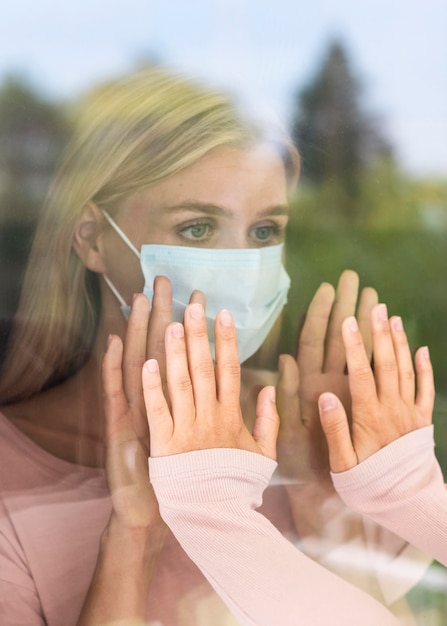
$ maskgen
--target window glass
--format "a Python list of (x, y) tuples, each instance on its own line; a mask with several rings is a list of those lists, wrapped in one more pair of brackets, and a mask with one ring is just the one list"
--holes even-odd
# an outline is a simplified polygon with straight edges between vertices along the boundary
[[(447, 470), (447, 247), (447, 76), (446, 4), (437, 0), (426, 0), (424, 9), (402, 0), (357, 3), (352, 0), (298, 4), (290, 0), (267, 3), (224, 1), (103, 3), (93, 0), (66, 4), (48, 0), (5, 8), (0, 29), (0, 342), (2, 423), (3, 461), (0, 556), (12, 594), (9, 620), (56, 624), (61, 617), (75, 625), (88, 596), (94, 602), (104, 563), (97, 555), (116, 502), (110, 499), (105, 467), (107, 455), (100, 377), (101, 360), (109, 333), (124, 336), (133, 294), (143, 290), (152, 299), (154, 276), (163, 272), (184, 285), (185, 296), (174, 283), (174, 298), (180, 319), (192, 289), (205, 291), (209, 322), (222, 307), (231, 309), (238, 328), (242, 371), (241, 407), (249, 431), (253, 427), (256, 394), (263, 385), (277, 385), (277, 403), (282, 422), (278, 442), (278, 468), (266, 492), (263, 513), (302, 553), (387, 606), (405, 624), (446, 624), (446, 566), (370, 519), (353, 512), (336, 494), (330, 479), (328, 455), (318, 416), (317, 397), (323, 390), (340, 394), (349, 413), (348, 374), (340, 328), (342, 318), (357, 313), (361, 319), (377, 300), (388, 305), (388, 316), (401, 316), (413, 356), (419, 346), (429, 346), (436, 391), (433, 417), (437, 460), (445, 477)], [(147, 582), (149, 625), (234, 624), (225, 587), (216, 594), (172, 537), (160, 539), (158, 529), (153, 542), (165, 545), (153, 558)], [(149, 249), (153, 271), (142, 248), (148, 244), (186, 248), (176, 259)], [(137, 358), (155, 357), (164, 369), (163, 342), (154, 339), (162, 323), (150, 338), (155, 351)], [(316, 292), (319, 309), (313, 327), (305, 326), (306, 312)], [(301, 350), (300, 373), (281, 354), (296, 355)], [(155, 505), (144, 488), (139, 511)], [(332, 305), (333, 292), (325, 283), (338, 287), (336, 305)], [(219, 257), (222, 248), (239, 254)], [(54, 583), (60, 603), (50, 597)], [(79, 538), (66, 534), (80, 527)], [(324, 582), (318, 592), (324, 603)]]

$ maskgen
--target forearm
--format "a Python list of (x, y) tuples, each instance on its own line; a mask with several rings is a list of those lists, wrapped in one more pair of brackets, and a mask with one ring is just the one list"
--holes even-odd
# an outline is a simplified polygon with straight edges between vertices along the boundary
[(136, 626), (146, 624), (148, 591), (163, 543), (166, 528), (159, 524), (155, 529), (137, 528), (123, 528), (112, 517), (102, 536), (97, 563), (93, 577), (77, 626)]
[[(315, 626), (327, 626), (334, 618), (345, 626), (396, 625), (395, 619), (385, 608), (370, 597), (329, 572), (301, 553), (280, 534), (264, 516), (254, 510), (261, 502), (261, 496), (274, 466), (273, 462), (260, 455), (235, 450), (217, 449), (177, 455), (150, 460), (150, 475), (159, 501), (161, 514), (184, 549), (224, 600), (242, 624), (261, 626), (279, 623), (283, 626), (294, 626), (298, 623), (311, 623)], [(321, 589), (324, 589), (324, 602), (321, 601)]]
[(335, 487), (348, 506), (374, 520), (402, 537), (411, 544), (443, 563), (447, 566), (447, 495), (441, 470), (434, 454), (433, 427), (429, 426), (412, 432), (393, 442), (352, 469), (345, 472), (332, 475)]
[(312, 482), (301, 484), (295, 484), (285, 483), (295, 528), (300, 541), (300, 545), (311, 558), (318, 560), (322, 559), (335, 548), (363, 535), (363, 528), (360, 516), (350, 511), (339, 496), (334, 490), (332, 484), (328, 488), (325, 480), (320, 483)]

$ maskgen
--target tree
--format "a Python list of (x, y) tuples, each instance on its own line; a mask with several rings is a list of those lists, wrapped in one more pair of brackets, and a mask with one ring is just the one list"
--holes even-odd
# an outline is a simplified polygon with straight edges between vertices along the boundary
[(0, 215), (3, 222), (34, 221), (46, 192), (50, 178), (61, 149), (67, 138), (68, 129), (61, 107), (43, 98), (30, 86), (19, 77), (9, 76), (0, 87)]
[(38, 218), (57, 159), (68, 136), (68, 125), (62, 107), (45, 99), (34, 89), (19, 77), (9, 76), (0, 87), (0, 287), (0, 318), (8, 318), (14, 312), (19, 294), (21, 281), (33, 231)]
[(292, 135), (300, 151), (302, 159), (302, 178), (312, 185), (329, 185), (334, 206), (347, 221), (355, 221), (358, 215), (362, 176), (370, 164), (385, 155), (390, 158), (392, 149), (383, 138), (376, 119), (362, 111), (362, 93), (361, 84), (352, 71), (345, 49), (339, 41), (333, 41), (330, 46), (321, 66), (314, 77), (307, 86), (298, 93), (295, 113), (292, 120)]

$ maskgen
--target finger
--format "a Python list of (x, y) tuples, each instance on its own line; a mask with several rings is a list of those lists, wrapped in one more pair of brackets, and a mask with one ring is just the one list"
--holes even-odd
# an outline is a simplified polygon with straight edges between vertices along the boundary
[(412, 357), (406, 334), (404, 330), (401, 318), (397, 316), (393, 316), (390, 320), (389, 326), (390, 326), (392, 340), (398, 369), (399, 387), (402, 400), (410, 406), (413, 405), (415, 397), (415, 375), (413, 366)]
[(333, 286), (327, 283), (323, 283), (316, 292), (309, 306), (303, 327), (300, 335), (297, 360), (300, 371), (310, 374), (321, 372), (323, 367), (324, 362), (325, 342), (329, 319), (335, 296)]
[(188, 364), (186, 347), (183, 324), (178, 323), (171, 323), (166, 330), (165, 341), (167, 372), (167, 383), (171, 408), (171, 413), (173, 417), (175, 429), (182, 428), (184, 424), (194, 420), (195, 416), (195, 410), (193, 390)]
[(118, 433), (126, 427), (125, 420), (125, 416), (127, 409), (127, 400), (124, 392), (121, 365), (122, 367), (123, 345), (121, 339), (117, 336), (112, 335), (109, 339), (107, 349), (104, 356), (102, 364), (102, 380), (104, 404), (106, 432), (106, 438), (108, 445), (115, 439)]
[(415, 356), (415, 362), (417, 377), (417, 383), (416, 406), (421, 417), (421, 423), (417, 425), (420, 427), (428, 425), (432, 422), (432, 417), (435, 398), (435, 391), (433, 371), (428, 347), (425, 346), (418, 349)]
[(256, 409), (256, 418), (253, 430), (253, 437), (263, 454), (272, 460), (276, 460), (276, 444), (279, 428), (279, 415), (276, 407), (275, 394), (275, 389), (272, 385), (262, 389), (258, 395)]
[(349, 387), (352, 400), (353, 406), (359, 407), (363, 404), (371, 404), (377, 402), (376, 384), (369, 360), (363, 341), (356, 318), (353, 316), (346, 318), (342, 325), (342, 334), (346, 355), (349, 379)]
[(196, 303), (200, 303), (206, 311), (206, 299), (205, 295), (202, 291), (198, 290), (194, 290), (191, 295), (189, 302), (191, 304)]
[(173, 422), (163, 390), (159, 368), (157, 362), (151, 359), (144, 364), (142, 372), (142, 381), (145, 404), (150, 435), (150, 453), (152, 457), (161, 456), (167, 454), (169, 442), (173, 434)]
[(400, 393), (398, 369), (388, 318), (387, 308), (385, 304), (379, 304), (373, 307), (371, 318), (371, 325), (373, 341), (374, 368), (376, 385), (378, 398), (383, 402), (393, 402)]
[(197, 416), (207, 417), (213, 413), (212, 408), (214, 408), (216, 401), (216, 387), (214, 366), (211, 354), (204, 309), (201, 304), (195, 303), (187, 306), (185, 313), (185, 321), (186, 345), (190, 376), (192, 385)]
[(378, 302), (378, 295), (376, 290), (370, 287), (367, 287), (362, 290), (358, 307), (357, 316), (358, 324), (369, 360), (372, 358), (372, 339), (370, 322), (372, 309)]
[(354, 467), (358, 464), (357, 456), (352, 443), (347, 415), (343, 405), (335, 395), (330, 393), (324, 393), (319, 398), (318, 404), (321, 424), (328, 444), (329, 454), (329, 459), (331, 471), (335, 473), (345, 471)]
[(236, 416), (240, 416), (240, 387), (241, 371), (238, 353), (236, 331), (233, 319), (229, 311), (223, 310), (217, 315), (215, 323), (215, 329), (216, 365), (215, 372), (217, 392), (217, 397), (220, 403), (232, 414)]
[[(129, 411), (127, 399), (124, 391), (122, 366), (123, 356), (123, 346), (120, 336), (110, 336), (102, 365), (102, 373), (105, 419), (106, 465), (106, 474), (108, 486), (111, 493), (124, 484), (128, 484), (131, 480), (129, 470), (129, 458), (125, 452), (130, 449), (134, 450), (132, 444), (135, 440), (135, 433), (132, 416)], [(148, 427), (146, 423), (146, 432)]]
[(278, 367), (279, 371), (279, 376), (276, 391), (276, 398), (277, 406), (280, 417), (280, 427), (282, 431), (289, 430), (297, 430), (302, 427), (300, 416), (299, 403), (299, 371), (298, 366), (295, 360), (291, 355), (284, 354), (279, 357)]
[(165, 343), (165, 332), (167, 327), (172, 321), (172, 289), (171, 284), (168, 278), (164, 276), (157, 276), (154, 280), (154, 293), (151, 305), (151, 312), (147, 335), (146, 356), (157, 360), (161, 378), (164, 385), (166, 385), (166, 366)]
[(346, 360), (341, 330), (341, 326), (344, 319), (355, 314), (359, 284), (359, 278), (356, 272), (349, 270), (345, 270), (341, 275), (337, 286), (336, 295), (331, 314), (327, 332), (326, 353), (322, 371), (333, 371), (344, 372), (346, 365)]
[(126, 395), (129, 405), (143, 412), (143, 401), (141, 375), (142, 368), (146, 358), (146, 341), (150, 307), (149, 302), (145, 295), (141, 294), (136, 294), (133, 299), (131, 311), (128, 321), (125, 335), (123, 361), (123, 382)]

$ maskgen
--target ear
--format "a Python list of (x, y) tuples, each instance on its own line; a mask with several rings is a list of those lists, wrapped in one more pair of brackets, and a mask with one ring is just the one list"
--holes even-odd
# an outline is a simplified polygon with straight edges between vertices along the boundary
[(84, 209), (81, 216), (78, 220), (73, 238), (73, 247), (76, 252), (86, 267), (92, 271), (99, 273), (105, 273), (106, 269), (102, 253), (98, 244), (98, 238), (102, 231), (103, 216), (100, 210), (95, 203), (89, 202)]

